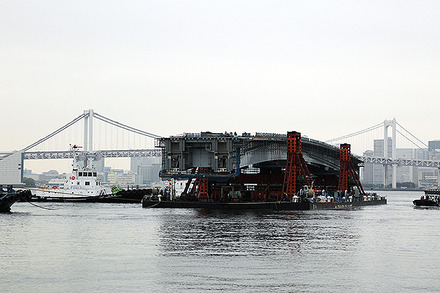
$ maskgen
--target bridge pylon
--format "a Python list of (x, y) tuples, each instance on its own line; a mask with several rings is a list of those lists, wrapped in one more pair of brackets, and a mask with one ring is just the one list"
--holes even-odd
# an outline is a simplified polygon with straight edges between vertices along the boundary
[(93, 151), (93, 126), (94, 112), (93, 108), (88, 110), (84, 110), (84, 151)]
[[(388, 151), (388, 128), (391, 127), (392, 131), (392, 138), (391, 157), (392, 159), (396, 159), (396, 151), (397, 147), (396, 146), (397, 142), (396, 141), (397, 123), (395, 118), (392, 120), (385, 120), (384, 123), (384, 158), (386, 159), (390, 158), (390, 155)], [(397, 165), (393, 163), (392, 168), (392, 188), (395, 189), (397, 188)], [(384, 165), (384, 188), (387, 188), (388, 182), (388, 170), (387, 165)]]

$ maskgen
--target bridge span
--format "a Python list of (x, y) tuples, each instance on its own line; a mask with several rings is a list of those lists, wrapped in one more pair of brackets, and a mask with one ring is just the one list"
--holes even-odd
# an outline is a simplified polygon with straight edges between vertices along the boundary
[[(216, 175), (220, 176), (229, 174), (250, 173), (263, 170), (271, 170), (271, 172), (281, 173), (281, 169), (285, 168), (287, 157), (287, 134), (263, 133), (235, 135), (219, 133), (201, 132), (203, 133), (191, 133), (159, 139), (160, 146), (163, 150), (163, 165), (162, 176), (171, 177), (191, 176), (196, 168), (205, 168), (204, 174), (208, 173), (212, 176)], [(336, 147), (320, 141), (303, 137), (301, 143), (302, 153), (311, 173), (318, 177), (338, 177), (340, 164), (340, 150)], [(357, 156), (351, 156), (355, 165), (360, 165), (361, 161)]]

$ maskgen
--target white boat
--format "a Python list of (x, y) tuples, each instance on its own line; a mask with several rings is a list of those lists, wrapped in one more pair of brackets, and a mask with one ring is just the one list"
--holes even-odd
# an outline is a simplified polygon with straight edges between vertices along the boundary
[(110, 187), (104, 186), (102, 182), (102, 174), (98, 173), (87, 157), (84, 152), (79, 151), (79, 146), (74, 145), (70, 148), (73, 153), (73, 168), (72, 172), (63, 184), (51, 186), (43, 186), (31, 190), (33, 195), (32, 200), (41, 201), (49, 200), (56, 201), (80, 201), (91, 200), (112, 195), (112, 191)]

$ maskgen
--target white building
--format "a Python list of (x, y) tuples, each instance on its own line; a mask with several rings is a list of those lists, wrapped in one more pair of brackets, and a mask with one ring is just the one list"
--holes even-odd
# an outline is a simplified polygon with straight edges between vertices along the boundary
[(5, 155), (2, 157), (0, 157), (0, 185), (14, 185), (12, 186), (22, 185), (23, 167), (23, 159), (21, 151), (17, 151), (10, 154)]

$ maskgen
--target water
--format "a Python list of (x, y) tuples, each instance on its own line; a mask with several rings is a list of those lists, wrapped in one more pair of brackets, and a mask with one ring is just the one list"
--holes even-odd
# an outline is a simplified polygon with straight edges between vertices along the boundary
[(27, 203), (15, 203), (10, 214), (0, 214), (0, 292), (263, 292), (434, 292), (440, 290), (440, 230), (440, 208), (421, 209), (413, 207), (412, 200), (420, 197), (423, 192), (380, 192), (388, 198), (388, 205), (340, 211), (236, 212), (209, 212), (201, 210), (188, 210), (144, 209), (136, 204), (40, 203), (51, 210), (38, 208)]

